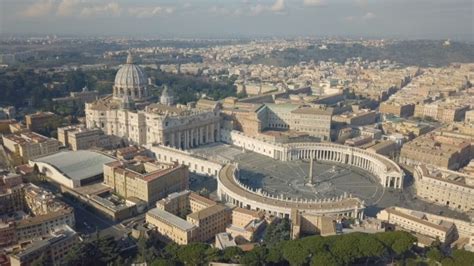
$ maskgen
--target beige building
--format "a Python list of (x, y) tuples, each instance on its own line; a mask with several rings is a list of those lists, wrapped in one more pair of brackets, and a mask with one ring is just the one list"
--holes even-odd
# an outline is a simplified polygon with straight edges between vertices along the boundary
[(155, 227), (157, 232), (161, 237), (162, 240), (166, 240), (174, 242), (180, 245), (186, 245), (193, 242), (196, 242), (198, 238), (198, 230), (197, 226), (169, 212), (162, 210), (158, 208), (153, 208), (146, 213), (146, 222), (150, 224)]
[(68, 226), (63, 226), (57, 228), (49, 234), (37, 240), (33, 240), (27, 245), (23, 247), (10, 256), (10, 262), (12, 266), (23, 266), (30, 265), (34, 262), (42, 257), (47, 261), (49, 265), (64, 265), (64, 260), (71, 249), (79, 240), (78, 234)]
[(150, 104), (148, 98), (147, 80), (144, 72), (139, 66), (134, 64), (133, 59), (130, 54), (127, 63), (120, 68), (116, 75), (113, 95), (91, 103), (86, 103), (85, 111), (87, 128), (99, 128), (106, 134), (120, 137), (132, 144), (159, 144), (184, 149), (218, 141), (220, 133), (220, 115), (217, 109), (208, 109), (194, 108), (190, 106), (172, 105), (174, 99), (164, 90), (160, 103)]
[[(227, 226), (230, 222), (230, 209), (226, 207), (190, 191), (184, 191), (177, 193), (172, 193), (167, 197), (157, 202), (156, 207), (147, 212), (146, 217), (146, 221), (155, 227), (162, 240), (174, 242), (181, 245), (199, 241), (204, 242), (214, 238), (217, 233), (225, 232)], [(186, 216), (186, 219), (180, 218)]]
[(474, 110), (469, 110), (471, 111), (467, 111), (465, 115), (465, 122), (468, 123), (474, 124)]
[(300, 132), (305, 132), (312, 136), (321, 138), (321, 140), (330, 140), (330, 134), (332, 115), (333, 111), (331, 108), (303, 106), (294, 104), (266, 104), (255, 112), (262, 122), (262, 128), (265, 129), (294, 130)]
[(382, 114), (388, 114), (395, 115), (399, 117), (408, 117), (413, 116), (415, 108), (415, 104), (411, 103), (399, 103), (391, 100), (381, 103), (379, 109)]
[(360, 110), (353, 110), (352, 112), (340, 114), (333, 117), (333, 121), (341, 123), (344, 123), (348, 125), (356, 126), (360, 126), (367, 125), (375, 123), (378, 117), (378, 115), (375, 111), (364, 109)]
[(399, 162), (409, 166), (414, 166), (420, 164), (430, 164), (454, 170), (458, 169), (469, 162), (471, 155), (471, 143), (466, 140), (443, 136), (435, 133), (430, 133), (416, 138), (409, 142), (404, 144), (401, 150)]
[[(456, 231), (456, 227), (454, 223), (448, 220), (436, 219), (424, 213), (412, 210), (395, 207), (391, 207), (383, 210), (377, 214), (377, 219), (387, 222), (390, 225), (394, 225), (398, 229), (409, 231), (415, 235), (419, 240), (418, 244), (423, 246), (428, 245), (437, 238), (442, 242), (447, 245), (451, 244), (457, 238)], [(429, 238), (429, 242), (425, 240)]]
[(230, 209), (223, 205), (217, 204), (187, 215), (187, 221), (192, 224), (197, 226), (199, 228), (197, 238), (198, 241), (204, 242), (214, 238), (217, 233), (225, 232), (228, 224), (230, 223)]
[(16, 233), (18, 241), (30, 239), (43, 236), (55, 230), (59, 226), (65, 224), (72, 227), (75, 225), (74, 210), (71, 208), (65, 208), (51, 212), (47, 214), (41, 215), (36, 216), (21, 220), (16, 223)]
[(54, 113), (50, 112), (38, 112), (34, 114), (25, 115), (25, 119), (27, 128), (32, 131), (40, 131), (48, 127), (54, 126), (57, 119), (57, 117)]
[(240, 242), (241, 239), (248, 242), (253, 242), (254, 236), (260, 232), (265, 228), (266, 222), (264, 219), (264, 213), (262, 212), (246, 209), (237, 207), (232, 210), (231, 219), (231, 224), (227, 226), (226, 231), (235, 240)]
[(29, 160), (33, 159), (54, 153), (58, 151), (60, 144), (57, 140), (43, 136), (37, 133), (31, 132), (25, 132), (23, 133), (7, 135), (2, 136), (4, 147), (9, 151), (23, 163), (27, 163)]
[(181, 191), (187, 189), (188, 185), (188, 179), (189, 173), (187, 167), (176, 163), (172, 164), (158, 163), (154, 161), (142, 161), (134, 160), (132, 161), (116, 161), (104, 164), (104, 183), (108, 186), (112, 188), (115, 193), (125, 198), (135, 197), (144, 201), (151, 205), (171, 193)]
[(427, 133), (434, 129), (433, 127), (427, 124), (407, 120), (403, 121), (399, 121), (398, 119), (393, 121), (386, 121), (382, 123), (382, 127), (383, 131), (386, 135), (393, 134), (398, 134), (396, 133), (402, 134), (408, 141), (414, 138)]
[(466, 111), (469, 109), (469, 105), (460, 105), (452, 104), (444, 102), (439, 103), (435, 102), (430, 104), (419, 104), (416, 106), (414, 116), (419, 117), (428, 117), (442, 122), (449, 123), (457, 121), (461, 121), (464, 119)]
[(319, 138), (322, 140), (330, 140), (331, 125), (333, 109), (316, 105), (312, 106), (301, 104), (292, 104), (288, 103), (276, 104), (272, 103), (256, 104), (239, 102), (235, 99), (230, 97), (224, 100), (222, 112), (225, 114), (226, 122), (230, 122), (230, 127), (245, 133), (247, 135), (255, 137), (266, 130), (290, 130), (300, 132), (304, 132), (311, 136)]
[(426, 165), (423, 164), (415, 167), (414, 175), (416, 194), (420, 197), (431, 202), (441, 205), (463, 212), (467, 212), (474, 209), (474, 177), (469, 175), (463, 174), (459, 172)]
[[(53, 193), (44, 190), (32, 184), (23, 184), (21, 176), (15, 175), (6, 175), (0, 181), (0, 214), (4, 215), (0, 221), (0, 246), (15, 244), (18, 241), (23, 241), (44, 236), (55, 230), (58, 226), (67, 225), (73, 227), (75, 224), (74, 210), (67, 205), (57, 199)], [(16, 213), (22, 213), (26, 216), (20, 216), (22, 219), (17, 219)]]
[(121, 140), (118, 138), (113, 138), (113, 136), (108, 136), (103, 133), (103, 131), (97, 128), (86, 128), (81, 125), (77, 126), (70, 126), (58, 128), (58, 140), (65, 146), (75, 151), (80, 150), (84, 150), (94, 148), (112, 148), (117, 147), (121, 144)]
[(22, 183), (22, 179), (20, 175), (12, 174), (12, 173), (0, 176), (0, 213), (5, 214), (3, 213), (8, 213), (25, 209), (24, 189), (24, 185)]
[(311, 235), (318, 234), (322, 236), (328, 236), (336, 234), (336, 221), (337, 217), (319, 215), (308, 213), (301, 213), (294, 209), (292, 215), (294, 217), (291, 222), (291, 238), (296, 239), (304, 235)]
[(379, 154), (392, 158), (393, 158), (395, 154), (399, 151), (397, 146), (395, 142), (390, 140), (385, 140), (376, 143), (367, 148), (366, 150)]

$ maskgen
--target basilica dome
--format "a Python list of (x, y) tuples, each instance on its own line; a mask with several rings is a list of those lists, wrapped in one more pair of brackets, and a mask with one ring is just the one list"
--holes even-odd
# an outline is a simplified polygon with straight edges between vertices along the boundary
[(135, 64), (134, 65), (133, 57), (130, 52), (128, 55), (126, 64), (122, 65), (116, 75), (114, 85), (114, 97), (123, 99), (126, 96), (130, 96), (134, 100), (138, 100), (147, 97), (147, 78), (145, 73), (142, 68)]

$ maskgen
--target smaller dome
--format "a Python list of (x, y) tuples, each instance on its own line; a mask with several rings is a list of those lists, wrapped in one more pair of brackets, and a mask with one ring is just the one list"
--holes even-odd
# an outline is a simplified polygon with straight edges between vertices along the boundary
[(169, 93), (168, 85), (167, 87), (165, 84), (164, 89), (161, 96), (168, 97), (170, 96), (170, 91)]
[(174, 98), (171, 92), (169, 91), (167, 86), (165, 84), (165, 86), (160, 98), (160, 103), (165, 105), (169, 105), (169, 106), (174, 104)]

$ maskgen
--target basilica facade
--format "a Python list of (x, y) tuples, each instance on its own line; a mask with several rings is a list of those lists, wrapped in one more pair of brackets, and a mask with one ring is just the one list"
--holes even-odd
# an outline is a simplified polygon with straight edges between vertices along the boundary
[(220, 131), (220, 112), (217, 106), (206, 108), (197, 108), (189, 106), (174, 104), (174, 99), (171, 93), (165, 88), (160, 98), (160, 102), (154, 103), (150, 101), (146, 73), (142, 68), (134, 63), (133, 56), (129, 54), (126, 62), (117, 72), (113, 88), (113, 94), (91, 103), (87, 103), (85, 107), (86, 123), (87, 128), (99, 128), (109, 135), (114, 135), (122, 138), (126, 143), (139, 145), (150, 144), (159, 144), (182, 149), (187, 149), (214, 142), (219, 141)]

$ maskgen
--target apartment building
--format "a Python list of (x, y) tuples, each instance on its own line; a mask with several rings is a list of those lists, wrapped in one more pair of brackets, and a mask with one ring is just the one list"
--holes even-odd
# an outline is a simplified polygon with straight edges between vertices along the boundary
[(49, 234), (42, 237), (38, 240), (34, 240), (24, 247), (21, 247), (20, 251), (16, 252), (10, 256), (10, 260), (11, 266), (19, 266), (30, 265), (41, 257), (43, 256), (48, 263), (55, 266), (60, 265), (64, 265), (65, 258), (72, 248), (79, 240), (78, 234), (68, 226), (65, 225), (57, 228)]
[(188, 182), (189, 172), (187, 167), (176, 163), (170, 164), (147, 160), (143, 161), (134, 160), (130, 161), (115, 161), (104, 164), (104, 184), (112, 188), (115, 193), (125, 198), (135, 197), (146, 202), (150, 205), (174, 192), (182, 191), (188, 188)]
[(22, 133), (7, 135), (2, 136), (3, 143), (5, 148), (20, 160), (20, 163), (26, 163), (30, 160), (57, 152), (59, 148), (60, 144), (57, 140), (50, 138), (44, 136), (37, 133), (31, 132), (24, 132)]
[[(393, 225), (397, 228), (411, 232), (420, 239), (431, 239), (432, 242), (437, 238), (442, 242), (447, 245), (453, 242), (456, 238), (456, 231), (454, 223), (446, 220), (429, 220), (425, 214), (417, 211), (400, 209), (397, 207), (391, 207), (383, 210), (377, 214), (377, 219), (384, 221), (391, 225)], [(419, 241), (419, 244), (425, 245), (428, 243)]]
[(49, 126), (53, 125), (57, 118), (57, 117), (54, 113), (50, 112), (37, 112), (37, 113), (26, 115), (25, 118), (27, 128), (32, 131), (39, 131), (43, 130)]
[(181, 191), (183, 192), (173, 193), (167, 197), (157, 202), (156, 207), (147, 212), (146, 217), (146, 221), (154, 227), (162, 240), (167, 241), (172, 241), (178, 244), (183, 245), (197, 241), (204, 242), (215, 237), (217, 233), (225, 232), (227, 226), (230, 222), (230, 215), (231, 211), (228, 207), (224, 206), (190, 191)]
[(466, 212), (474, 209), (474, 177), (469, 175), (458, 172), (422, 164), (415, 167), (414, 175), (416, 194), (420, 197), (428, 201), (454, 209), (462, 212)]
[(414, 166), (420, 164), (430, 164), (449, 169), (454, 170), (458, 169), (466, 164), (470, 161), (471, 153), (471, 143), (466, 140), (447, 137), (434, 133), (432, 134), (427, 134), (414, 139), (411, 141), (404, 144), (401, 150), (400, 157), (400, 162), (408, 166)]

